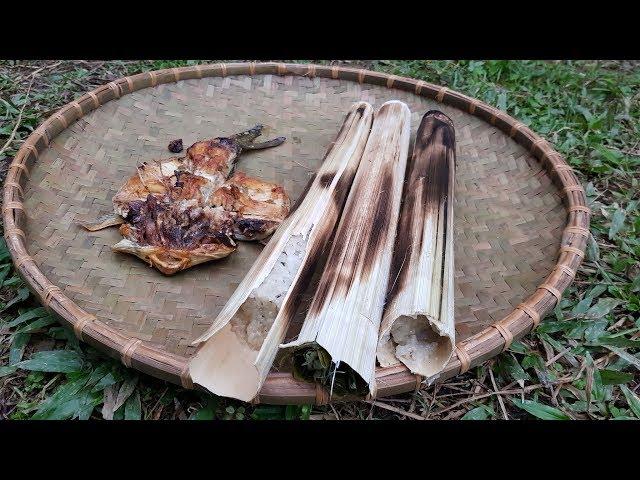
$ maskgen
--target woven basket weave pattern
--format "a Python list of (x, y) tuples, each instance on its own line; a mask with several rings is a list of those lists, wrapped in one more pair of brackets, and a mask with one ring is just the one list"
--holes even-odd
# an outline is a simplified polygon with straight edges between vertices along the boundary
[[(567, 271), (557, 270), (556, 287), (537, 289), (555, 268), (561, 243), (582, 253), (586, 239), (582, 231), (567, 231), (567, 205), (584, 205), (582, 190), (567, 165), (541, 140), (529, 137), (527, 129), (500, 112), (491, 111), (475, 100), (463, 110), (437, 102), (438, 98), (462, 108), (463, 101), (452, 91), (434, 90), (432, 99), (415, 95), (429, 93), (425, 83), (374, 74), (354, 72), (329, 70), (325, 78), (295, 75), (278, 76), (295, 68), (291, 66), (277, 67), (253, 66), (256, 76), (241, 75), (249, 67), (228, 65), (224, 77), (191, 70), (187, 81), (182, 69), (133, 77), (99, 89), (102, 106), (87, 114), (96, 103), (90, 94), (77, 102), (85, 115), (73, 122), (79, 107), (71, 105), (49, 120), (31, 148), (20, 149), (31, 176), (25, 184), (22, 167), (13, 168), (7, 182), (20, 175), (24, 191), (25, 222), (19, 208), (12, 211), (6, 235), (14, 259), (62, 290), (48, 294), (47, 303), (75, 310), (66, 297), (82, 308), (83, 315), (107, 326), (100, 340), (93, 334), (84, 338), (141, 370), (190, 386), (184, 374), (184, 357), (192, 353), (190, 342), (207, 328), (258, 254), (261, 247), (246, 242), (229, 258), (195, 268), (168, 278), (135, 258), (110, 251), (120, 238), (117, 228), (88, 233), (74, 224), (112, 211), (111, 197), (133, 171), (136, 162), (172, 156), (166, 149), (169, 140), (182, 137), (186, 146), (199, 139), (231, 134), (262, 122), (266, 127), (264, 137), (286, 135), (287, 141), (281, 147), (242, 155), (237, 170), (282, 184), (295, 202), (321, 161), (341, 123), (345, 112), (354, 101), (365, 100), (377, 106), (390, 99), (406, 101), (412, 112), (413, 134), (425, 110), (438, 108), (451, 117), (456, 127), (457, 153), (455, 204), (456, 328), (458, 342), (471, 339), (461, 358), (453, 361), (447, 373), (469, 367), (465, 354), (476, 364), (501, 350), (499, 340), (522, 335), (533, 318), (518, 306), (535, 292), (540, 301), (527, 303), (538, 313), (552, 306), (553, 290), (566, 288), (580, 259), (575, 251), (561, 253)], [(322, 401), (324, 396), (282, 374), (272, 374), (260, 398), (267, 401)], [(407, 371), (402, 369), (386, 372), (389, 385), (384, 394), (406, 391)], [(578, 210), (570, 212), (570, 225), (583, 229), (589, 213)], [(507, 316), (512, 316), (510, 329), (488, 327)], [(19, 201), (18, 190), (5, 188), (5, 201)], [(157, 359), (143, 358), (147, 348), (165, 353)], [(565, 192), (566, 206), (559, 185), (578, 186)], [(275, 398), (269, 397), (269, 384), (276, 387)], [(12, 231), (14, 221), (26, 239)], [(380, 85), (366, 84), (369, 75)], [(402, 378), (402, 386), (394, 382), (394, 374)]]

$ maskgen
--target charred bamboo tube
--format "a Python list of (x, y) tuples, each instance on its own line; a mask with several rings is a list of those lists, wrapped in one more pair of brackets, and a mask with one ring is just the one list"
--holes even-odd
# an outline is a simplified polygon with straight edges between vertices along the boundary
[(371, 133), (345, 206), (327, 262), (298, 339), (283, 346), (293, 358), (294, 376), (326, 385), (331, 394), (340, 396), (375, 394), (375, 374), (376, 348), (387, 288), (401, 201), (402, 190), (410, 139), (410, 110), (403, 102), (391, 101), (382, 105), (375, 115)]
[(346, 117), (341, 129), (309, 187), (307, 194), (297, 208), (290, 213), (265, 247), (207, 332), (193, 342), (199, 346), (188, 367), (193, 382), (216, 394), (246, 401), (252, 400), (258, 392), (268, 373), (299, 303), (300, 295), (308, 285), (315, 267), (333, 232), (348, 192), (355, 175), (370, 132), (374, 109), (365, 101), (353, 105)]
[(377, 354), (380, 365), (386, 367), (401, 362), (417, 375), (432, 377), (440, 373), (448, 362), (455, 346), (454, 309), (453, 200), (455, 164), (455, 133), (452, 121), (440, 111), (429, 111), (423, 117), (417, 133), (412, 156), (408, 164), (404, 198), (398, 230), (386, 308), (381, 327)]

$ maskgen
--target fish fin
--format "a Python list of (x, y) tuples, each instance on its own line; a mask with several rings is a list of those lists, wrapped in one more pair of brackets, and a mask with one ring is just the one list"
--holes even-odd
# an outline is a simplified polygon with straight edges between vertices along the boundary
[(243, 149), (250, 150), (255, 150), (269, 148), (277, 146), (283, 143), (287, 139), (284, 137), (278, 137), (267, 141), (255, 143), (256, 138), (260, 136), (262, 133), (264, 126), (259, 124), (250, 129), (233, 135), (229, 137), (236, 141), (239, 146)]
[(257, 137), (261, 135), (263, 130), (264, 126), (259, 124), (252, 128), (247, 130), (230, 136), (229, 138), (233, 139), (239, 144), (244, 147), (244, 145), (248, 144), (254, 141)]
[(278, 146), (282, 144), (287, 138), (281, 136), (264, 142), (254, 143), (253, 142), (245, 144), (241, 144), (243, 149), (250, 150), (256, 150), (269, 148)]
[(110, 227), (120, 225), (124, 223), (124, 219), (122, 216), (115, 214), (108, 214), (99, 218), (93, 222), (78, 222), (78, 224), (84, 228), (89, 231), (96, 231), (104, 229)]

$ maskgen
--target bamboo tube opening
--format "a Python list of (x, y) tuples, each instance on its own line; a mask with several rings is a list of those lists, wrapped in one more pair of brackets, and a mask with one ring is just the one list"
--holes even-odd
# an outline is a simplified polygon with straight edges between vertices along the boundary
[(254, 354), (250, 346), (233, 333), (233, 325), (229, 322), (207, 342), (203, 343), (198, 355), (194, 356), (189, 365), (190, 374), (192, 378), (197, 378), (200, 385), (210, 391), (223, 396), (233, 397), (246, 402), (251, 401), (256, 394), (256, 384), (260, 382), (260, 374), (253, 361)]
[(399, 364), (398, 359), (413, 372), (422, 371), (425, 377), (430, 377), (437, 374), (448, 361), (455, 346), (453, 339), (449, 334), (440, 330), (437, 325), (426, 315), (402, 315), (395, 319), (390, 331), (381, 337), (378, 355), (379, 362), (385, 366)]
[(328, 390), (331, 396), (335, 394), (340, 397), (353, 395), (360, 397), (365, 396), (369, 391), (368, 385), (361, 375), (352, 368), (345, 362), (333, 362), (329, 353), (317, 343), (312, 342), (293, 349), (292, 355), (293, 372), (294, 378), (320, 384)]

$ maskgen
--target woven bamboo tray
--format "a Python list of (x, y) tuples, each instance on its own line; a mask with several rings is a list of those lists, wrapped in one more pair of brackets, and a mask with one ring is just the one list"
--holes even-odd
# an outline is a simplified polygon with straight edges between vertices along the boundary
[[(455, 122), (457, 142), (457, 165), (455, 194), (456, 354), (438, 380), (447, 379), (494, 356), (536, 326), (573, 280), (586, 246), (590, 214), (581, 184), (563, 158), (543, 139), (505, 113), (445, 87), (370, 71), (330, 66), (265, 63), (207, 65), (156, 71), (119, 79), (90, 92), (59, 110), (27, 138), (10, 166), (4, 189), (3, 212), (6, 240), (17, 269), (43, 304), (82, 340), (140, 371), (193, 389), (186, 362), (195, 349), (189, 343), (207, 329), (258, 254), (260, 245), (245, 243), (230, 257), (167, 278), (132, 256), (114, 253), (109, 247), (120, 239), (117, 228), (88, 233), (75, 224), (112, 212), (111, 198), (139, 161), (170, 156), (166, 146), (171, 139), (183, 138), (185, 145), (200, 139), (231, 134), (261, 122), (268, 128), (264, 136), (285, 135), (288, 141), (280, 147), (242, 155), (237, 169), (283, 185), (294, 201), (300, 196), (338, 130), (347, 109), (356, 100), (366, 100), (376, 107), (391, 98), (406, 101), (412, 112), (413, 134), (427, 109), (441, 109)], [(329, 396), (322, 388), (294, 380), (289, 372), (273, 370), (255, 402), (280, 404), (327, 403)], [(421, 381), (402, 366), (377, 370), (379, 398), (414, 390)]]

